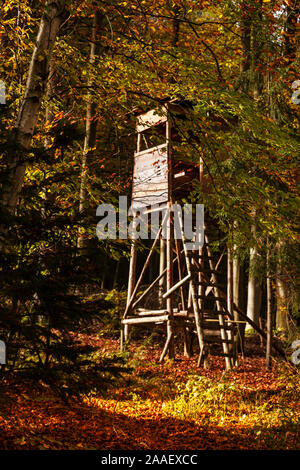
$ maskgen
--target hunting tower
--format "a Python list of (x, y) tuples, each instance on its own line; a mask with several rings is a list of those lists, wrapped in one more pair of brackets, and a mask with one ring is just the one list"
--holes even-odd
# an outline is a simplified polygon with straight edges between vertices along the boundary
[[(136, 241), (132, 239), (128, 284), (127, 305), (123, 316), (121, 338), (122, 345), (129, 340), (129, 328), (133, 325), (166, 325), (166, 340), (161, 354), (160, 361), (167, 355), (174, 357), (174, 334), (178, 329), (182, 334), (185, 355), (190, 356), (192, 352), (192, 338), (196, 336), (199, 347), (198, 364), (208, 368), (210, 355), (222, 355), (225, 359), (226, 368), (230, 369), (237, 360), (236, 350), (237, 328), (234, 320), (232, 304), (232, 263), (229, 256), (225, 263), (227, 279), (220, 284), (218, 278), (227, 253), (222, 253), (216, 260), (209, 243), (209, 223), (205, 225), (204, 238), (201, 244), (195, 244), (195, 249), (189, 249), (182, 225), (180, 229), (181, 238), (174, 236), (174, 219), (172, 209), (174, 203), (180, 204), (189, 194), (195, 179), (205, 183), (202, 160), (196, 162), (186, 161), (183, 157), (184, 151), (178, 152), (186, 140), (179, 130), (178, 122), (188, 121), (192, 108), (191, 103), (170, 101), (160, 107), (138, 115), (136, 123), (137, 147), (134, 157), (132, 195), (132, 207), (137, 210), (146, 214), (151, 214), (155, 211), (160, 212), (159, 229), (137, 278), (137, 260), (138, 254)], [(146, 273), (158, 253), (159, 263), (157, 274), (141, 294), (140, 289)], [(151, 308), (146, 308), (147, 299), (156, 291)], [(163, 236), (164, 228), (167, 235)]]

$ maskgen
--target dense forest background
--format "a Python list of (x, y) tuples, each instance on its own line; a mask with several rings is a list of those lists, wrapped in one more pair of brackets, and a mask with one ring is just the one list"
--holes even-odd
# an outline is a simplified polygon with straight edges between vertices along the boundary
[[(295, 0), (1, 0), (0, 5), (0, 425), (0, 448), (5, 449), (292, 449), (299, 448), (299, 374), (296, 366), (299, 361), (299, 280), (299, 115), (300, 106), (299, 45), (299, 3)], [(180, 160), (197, 165), (203, 161), (205, 185), (195, 181), (188, 200), (205, 205), (206, 216), (217, 228), (211, 247), (214, 254), (230, 247), (234, 275), (233, 302), (264, 331), (273, 332), (273, 350), (265, 358), (266, 341), (247, 325), (244, 346), (239, 352), (240, 362), (230, 371), (224, 371), (224, 357), (215, 357), (209, 370), (197, 366), (197, 357), (185, 357), (175, 336), (176, 358), (158, 362), (166, 333), (158, 329), (132, 329), (133, 341), (120, 353), (120, 326), (126, 303), (131, 240), (97, 238), (97, 207), (102, 203), (117, 205), (119, 196), (131, 198), (133, 157), (136, 146), (136, 114), (161, 106), (168, 99), (191, 104), (185, 120), (172, 119), (172, 127), (181, 140), (172, 144)], [(137, 241), (140, 272), (149, 250), (148, 241)], [(150, 284), (157, 256), (140, 290)]]
[(127, 240), (98, 240), (96, 236), (96, 209), (102, 203), (117, 204), (119, 194), (130, 198), (136, 112), (158, 106), (166, 99), (188, 100), (194, 104), (191, 118), (177, 126), (184, 143), (178, 150), (187, 161), (198, 162), (201, 157), (212, 188), (209, 194), (199, 184), (190, 190), (192, 200), (204, 203), (208, 213), (219, 225), (222, 235), (221, 243), (230, 243), (234, 250), (234, 263), (243, 280), (234, 300), (257, 322), (266, 317), (266, 278), (271, 281), (273, 327), (285, 333), (289, 345), (294, 338), (299, 314), (299, 285), (296, 280), (299, 269), (299, 195), (298, 188), (299, 142), (299, 91), (298, 8), (296, 0), (153, 1), (66, 1), (4, 0), (0, 7), (0, 79), (6, 95), (0, 106), (1, 202), (1, 275), (0, 336), (7, 346), (7, 369), (56, 368), (85, 367), (92, 347), (75, 348), (71, 330), (88, 326), (97, 319), (104, 331), (118, 336), (119, 320), (126, 297), (129, 245)]

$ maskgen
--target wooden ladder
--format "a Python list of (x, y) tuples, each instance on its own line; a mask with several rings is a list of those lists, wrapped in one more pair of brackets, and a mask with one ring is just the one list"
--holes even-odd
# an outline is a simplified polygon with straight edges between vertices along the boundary
[[(209, 356), (221, 356), (225, 358), (226, 369), (229, 370), (235, 365), (237, 358), (236, 344), (237, 330), (233, 315), (228, 310), (226, 297), (221, 293), (220, 286), (217, 281), (217, 268), (223, 256), (223, 254), (215, 266), (207, 235), (205, 235), (205, 242), (202, 248), (197, 251), (188, 251), (185, 238), (182, 231), (182, 239), (187, 270), (191, 277), (190, 281), (189, 306), (192, 310), (194, 314), (195, 324), (200, 348), (200, 352), (198, 362), (199, 367), (203, 361), (204, 368), (209, 367)], [(215, 344), (222, 345), (222, 353), (216, 350)], [(216, 306), (215, 308), (206, 306), (208, 301)], [(204, 265), (208, 260), (207, 267)]]

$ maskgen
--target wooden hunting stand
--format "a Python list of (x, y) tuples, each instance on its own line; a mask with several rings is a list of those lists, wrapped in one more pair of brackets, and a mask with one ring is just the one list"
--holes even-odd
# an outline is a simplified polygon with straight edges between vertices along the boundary
[[(166, 341), (161, 354), (160, 361), (164, 359), (167, 353), (174, 358), (174, 332), (181, 329), (185, 355), (190, 356), (192, 352), (192, 337), (196, 335), (199, 345), (199, 355), (198, 364), (208, 368), (210, 355), (222, 355), (225, 359), (226, 370), (232, 368), (237, 362), (237, 322), (234, 321), (232, 296), (232, 261), (230, 255), (224, 252), (216, 260), (209, 243), (209, 223), (205, 228), (203, 244), (190, 250), (181, 224), (181, 240), (174, 236), (174, 219), (172, 215), (173, 204), (181, 202), (191, 190), (193, 181), (197, 179), (203, 182), (203, 161), (196, 164), (187, 163), (177, 159), (175, 149), (181, 142), (175, 124), (177, 119), (186, 119), (186, 114), (191, 111), (185, 103), (167, 102), (159, 110), (152, 110), (138, 116), (136, 125), (137, 137), (137, 150), (134, 155), (132, 207), (150, 215), (157, 211), (161, 211), (159, 229), (140, 274), (136, 280), (137, 250), (136, 241), (132, 240), (129, 272), (127, 304), (122, 321), (121, 343), (128, 342), (130, 325), (161, 324), (166, 326)], [(159, 274), (141, 294), (140, 289), (145, 274), (156, 252), (159, 252)], [(218, 282), (221, 264), (224, 268), (224, 255), (228, 257), (227, 264), (226, 295), (222, 290), (222, 285)], [(155, 305), (147, 309), (141, 305), (156, 287), (158, 291)], [(167, 236), (162, 237), (164, 230)]]

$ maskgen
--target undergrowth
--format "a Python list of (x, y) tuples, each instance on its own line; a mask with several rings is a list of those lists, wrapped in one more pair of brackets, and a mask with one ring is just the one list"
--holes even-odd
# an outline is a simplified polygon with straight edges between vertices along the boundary
[(275, 389), (263, 384), (258, 390), (257, 383), (251, 386), (251, 382), (241, 383), (231, 381), (230, 376), (224, 377), (221, 381), (203, 376), (191, 375), (185, 383), (178, 384), (175, 398), (164, 402), (163, 407), (164, 412), (180, 419), (199, 419), (206, 423), (223, 424), (227, 423), (265, 427), (289, 427), (293, 428), (299, 425), (300, 412), (298, 403), (300, 384), (299, 375), (284, 370)]

